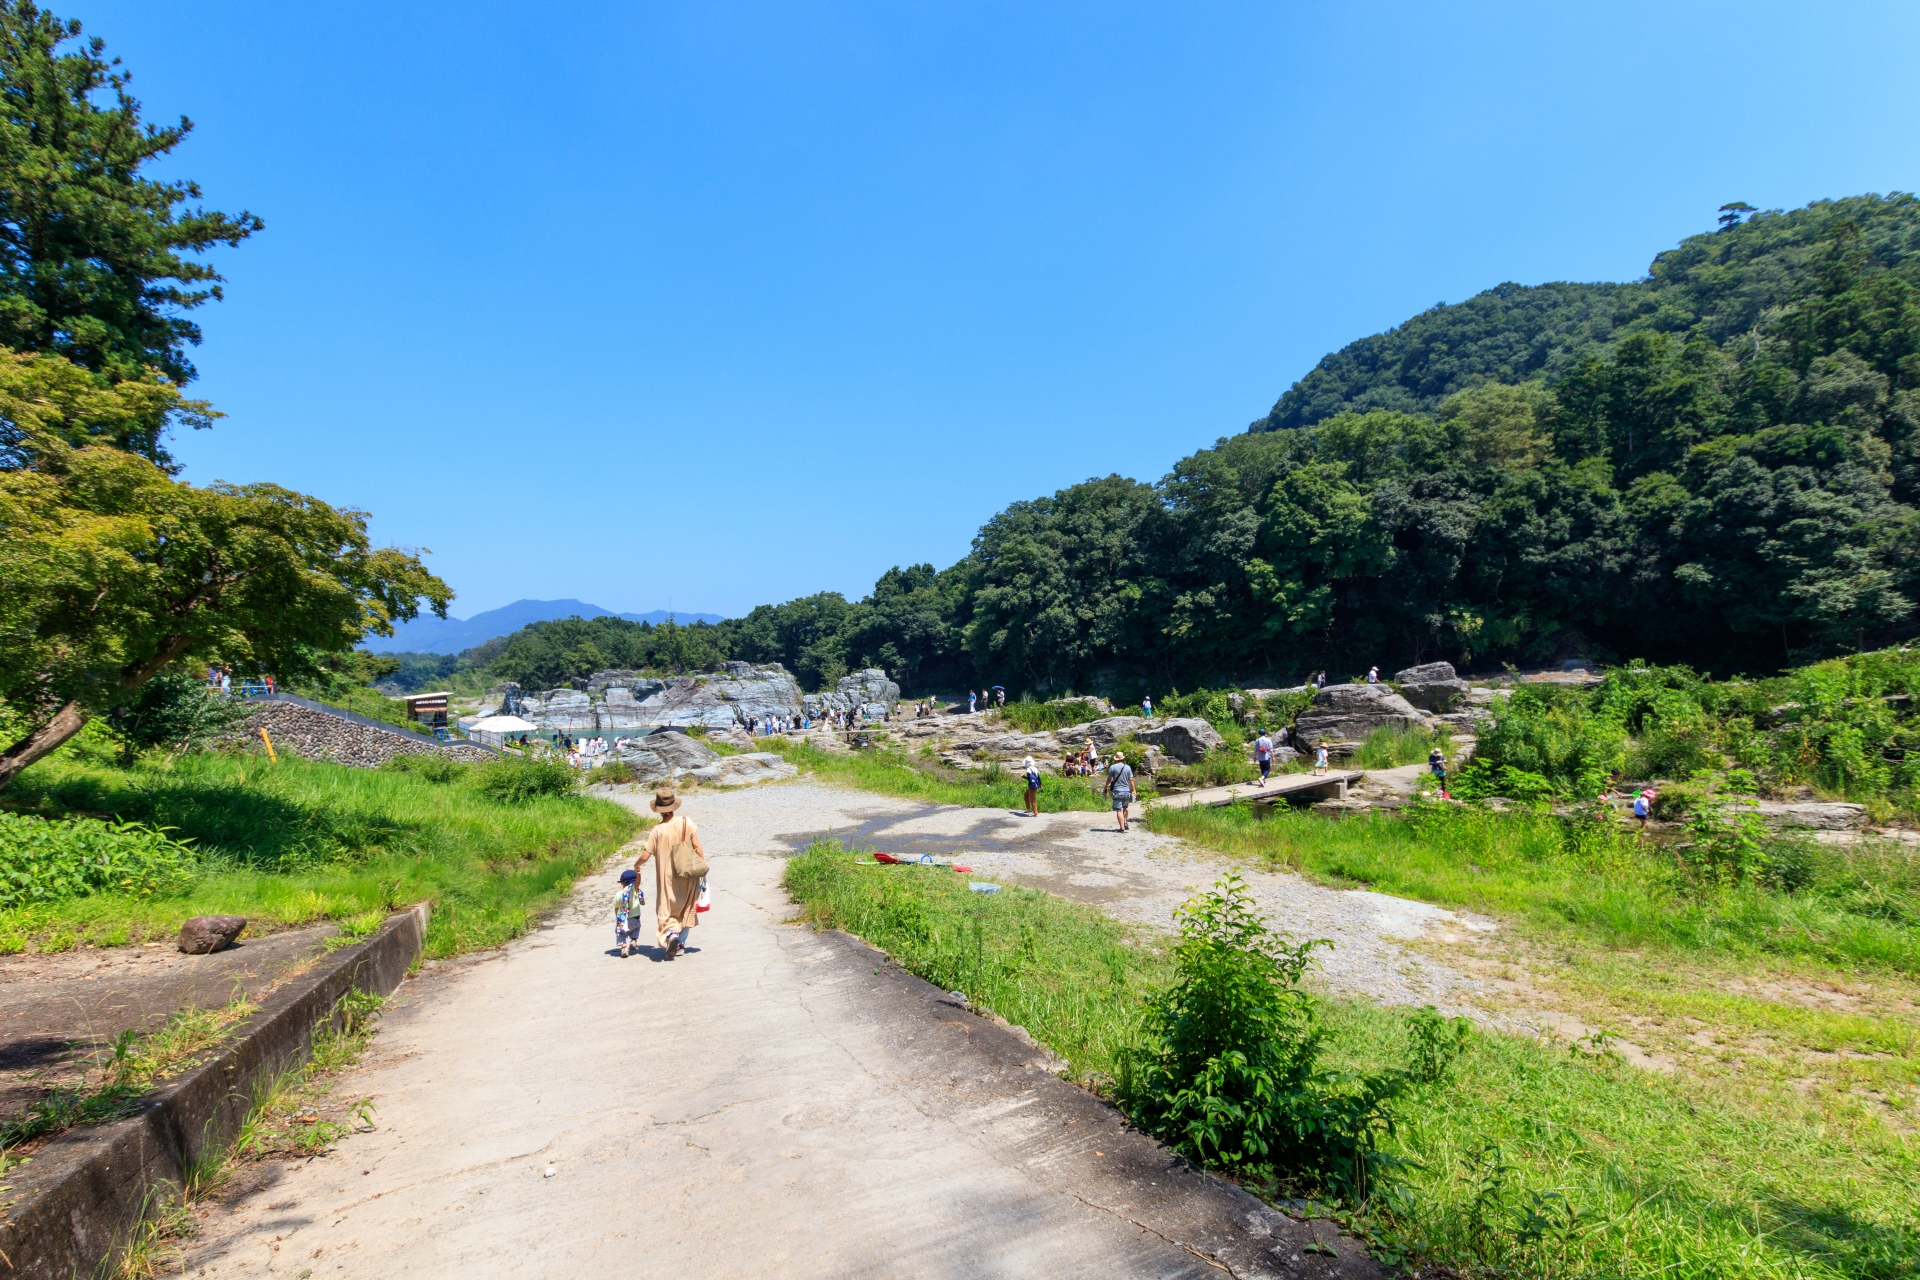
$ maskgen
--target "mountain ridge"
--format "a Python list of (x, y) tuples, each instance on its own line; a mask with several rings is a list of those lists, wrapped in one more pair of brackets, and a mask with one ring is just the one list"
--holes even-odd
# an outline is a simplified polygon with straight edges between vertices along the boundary
[(578, 616), (584, 618), (612, 616), (633, 622), (659, 625), (671, 617), (681, 623), (723, 621), (719, 614), (657, 610), (644, 613), (620, 612), (574, 599), (552, 600), (524, 599), (462, 619), (425, 616), (396, 625), (393, 637), (368, 636), (362, 647), (376, 653), (415, 652), (453, 655), (500, 636), (508, 635), (534, 622)]

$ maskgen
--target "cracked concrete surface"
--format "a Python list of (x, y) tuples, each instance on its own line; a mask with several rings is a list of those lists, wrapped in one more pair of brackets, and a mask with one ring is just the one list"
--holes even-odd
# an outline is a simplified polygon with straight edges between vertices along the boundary
[(1035, 1049), (846, 937), (781, 924), (790, 910), (778, 883), (785, 855), (824, 829), (886, 841), (965, 841), (995, 875), (1038, 882), (1151, 917), (1174, 882), (1211, 876), (1149, 836), (1097, 832), (1098, 815), (1059, 815), (1022, 829), (976, 811), (945, 811), (802, 783), (688, 801), (712, 857), (715, 907), (680, 960), (612, 954), (611, 874), (587, 882), (542, 929), (491, 955), (431, 966), (401, 989), (365, 1062), (338, 1083), (337, 1094), (374, 1098), (378, 1129), (346, 1139), (325, 1159), (272, 1165), (252, 1190), (210, 1210), (186, 1260), (190, 1274), (213, 1276), (573, 1277), (602, 1274), (647, 1276), (1382, 1276), (1326, 1223), (1300, 1223), (1188, 1168), (1087, 1093), (1047, 1074)]

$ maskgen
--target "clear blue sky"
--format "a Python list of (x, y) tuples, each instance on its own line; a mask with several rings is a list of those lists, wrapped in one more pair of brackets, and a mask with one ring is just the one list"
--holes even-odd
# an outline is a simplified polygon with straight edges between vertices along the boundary
[(194, 3), (91, 0), (61, 5), (126, 60), (151, 117), (189, 114), (199, 126), (169, 170), (201, 181), (211, 206), (262, 214), (268, 230), (218, 260), (229, 300), (205, 308), (197, 385), (230, 417), (177, 443), (192, 480), (277, 481), (371, 513), (380, 540), (430, 548), (463, 616), (526, 596), (729, 613), (825, 588), (860, 596), (890, 564), (957, 560), (981, 522), (1009, 503), (1110, 471), (1156, 480), (1179, 457), (1243, 428), (1329, 349), (1503, 281), (1626, 279), (1733, 199), (1768, 208), (1920, 185), (1920, 6), (1913, 4), (1078, 4)]

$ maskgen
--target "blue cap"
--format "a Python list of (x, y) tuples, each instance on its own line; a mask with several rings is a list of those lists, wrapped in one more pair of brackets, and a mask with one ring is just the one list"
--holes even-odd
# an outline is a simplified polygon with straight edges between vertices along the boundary
[(621, 884), (630, 884), (635, 882), (637, 875), (634, 869), (629, 868), (622, 871), (619, 878)]

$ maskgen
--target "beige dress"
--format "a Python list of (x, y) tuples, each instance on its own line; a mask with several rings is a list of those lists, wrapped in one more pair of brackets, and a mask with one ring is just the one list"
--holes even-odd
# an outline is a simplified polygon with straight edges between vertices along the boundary
[(648, 835), (645, 847), (646, 856), (654, 862), (656, 869), (657, 942), (665, 948), (669, 932), (693, 927), (697, 922), (697, 901), (700, 878), (675, 876), (672, 872), (670, 854), (674, 845), (684, 840), (692, 840), (698, 832), (696, 826), (683, 816), (677, 815), (657, 825)]

